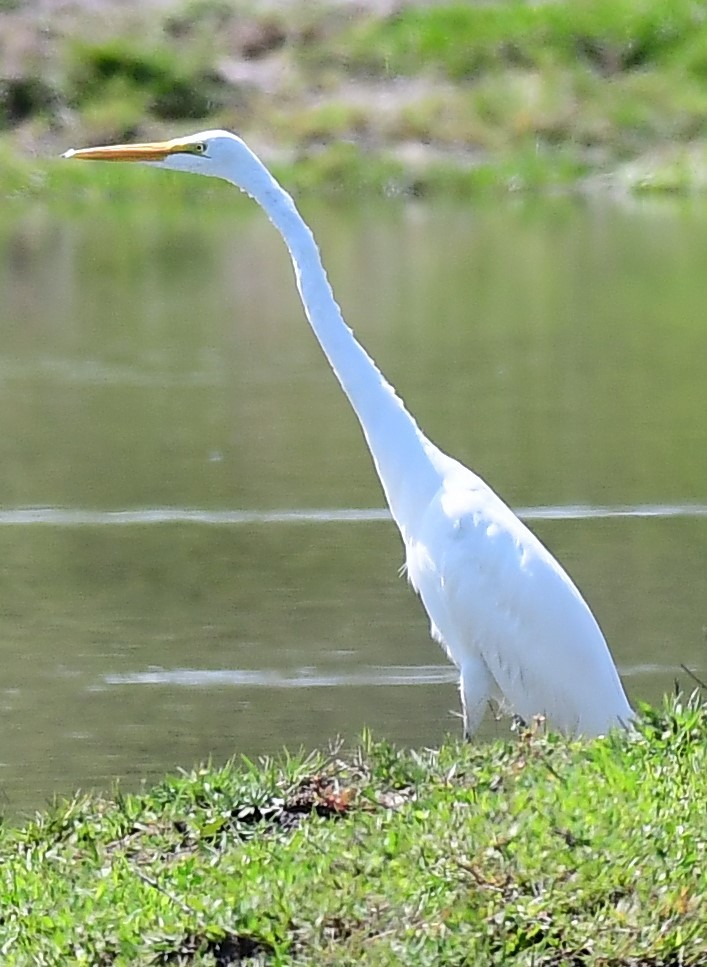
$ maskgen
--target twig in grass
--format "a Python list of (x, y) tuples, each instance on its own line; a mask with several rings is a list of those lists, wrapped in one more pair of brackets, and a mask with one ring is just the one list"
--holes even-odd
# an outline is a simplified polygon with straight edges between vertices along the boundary
[[(155, 879), (137, 869), (133, 870), (138, 878), (166, 897), (184, 913), (195, 918), (203, 937), (192, 934), (188, 934), (188, 940), (193, 942), (200, 948), (205, 940), (215, 957), (215, 963), (220, 964), (241, 963), (244, 957), (274, 953), (272, 946), (266, 941), (256, 936), (235, 932), (224, 925), (223, 921), (217, 920), (208, 925), (200, 912), (182, 900), (163, 886)], [(208, 926), (216, 926), (223, 936), (217, 940), (208, 936)], [(167, 958), (154, 962), (166, 963), (172, 961), (171, 954), (167, 954)]]
[(682, 662), (680, 666), (685, 673), (697, 683), (701, 690), (707, 691), (707, 683), (699, 678), (694, 672), (683, 663)]
[(540, 761), (550, 774), (557, 780), (561, 782), (565, 781), (562, 775), (550, 764), (545, 755), (540, 757)]
[(478, 886), (500, 894), (504, 894), (509, 882), (508, 875), (503, 885), (500, 885), (487, 877), (472, 863), (459, 858), (455, 858), (454, 862), (458, 868), (470, 875)]
[(166, 897), (185, 914), (196, 917), (201, 927), (204, 926), (201, 915), (196, 909), (192, 907), (162, 885), (155, 879), (138, 869), (133, 870), (139, 879)]

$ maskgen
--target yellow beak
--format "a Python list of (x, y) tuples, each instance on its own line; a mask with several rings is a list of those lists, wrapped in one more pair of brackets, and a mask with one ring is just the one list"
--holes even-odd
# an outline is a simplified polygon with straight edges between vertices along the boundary
[(138, 162), (161, 161), (174, 153), (193, 153), (192, 144), (179, 140), (103, 146), (75, 149), (70, 149), (63, 154), (62, 158), (71, 159), (102, 161), (131, 161)]

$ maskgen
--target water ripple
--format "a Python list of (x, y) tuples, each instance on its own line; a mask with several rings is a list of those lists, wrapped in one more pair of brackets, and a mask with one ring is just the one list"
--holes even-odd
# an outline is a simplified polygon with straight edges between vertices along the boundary
[[(108, 674), (102, 677), (102, 683), (109, 686), (142, 685), (207, 688), (220, 687), (282, 688), (286, 689), (326, 687), (369, 687), (373, 686), (450, 684), (458, 682), (458, 671), (451, 664), (413, 666), (363, 666), (354, 671), (328, 672), (309, 667), (286, 672), (270, 669), (213, 669), (181, 668), (169, 669), (152, 667), (147, 670), (120, 674)], [(624, 667), (619, 670), (624, 678), (681, 671), (679, 665), (650, 663)]]
[(447, 665), (430, 665), (426, 666), (365, 666), (354, 672), (331, 673), (310, 668), (298, 669), (288, 673), (272, 669), (204, 669), (182, 668), (172, 669), (152, 668), (146, 671), (123, 674), (104, 675), (103, 682), (107, 685), (160, 685), (198, 687), (233, 686), (279, 688), (291, 688), (379, 686), (418, 684), (440, 684), (456, 682), (459, 674), (454, 667)]
[[(61, 527), (135, 525), (182, 523), (222, 526), (261, 524), (370, 522), (390, 520), (390, 514), (385, 508), (345, 508), (285, 509), (268, 511), (230, 510), (207, 510), (195, 508), (164, 507), (117, 510), (112, 511), (54, 507), (0, 508), (0, 526), (52, 525)], [(516, 514), (527, 521), (627, 518), (696, 518), (707, 517), (707, 504), (679, 503), (673, 504), (601, 505), (546, 505), (516, 508)]]

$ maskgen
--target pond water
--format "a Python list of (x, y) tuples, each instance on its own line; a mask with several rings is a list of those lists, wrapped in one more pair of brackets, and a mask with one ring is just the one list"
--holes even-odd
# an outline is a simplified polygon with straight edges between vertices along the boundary
[[(364, 726), (399, 743), (432, 745), (460, 727), (454, 672), (430, 638), (421, 606), (398, 573), (403, 553), (354, 418), (303, 320), (284, 248), (262, 214), (228, 187), (208, 184), (191, 200), (172, 206), (143, 187), (132, 204), (82, 201), (60, 209), (14, 202), (0, 215), (0, 649), (0, 791), (4, 813), (17, 814), (77, 788), (108, 788), (116, 777), (127, 788), (210, 756), (256, 755), (324, 744), (339, 733), (353, 742)], [(707, 204), (573, 199), (520, 200), (510, 197), (487, 206), (390, 202), (333, 206), (303, 201), (345, 316), (433, 440), (483, 475), (523, 515), (573, 575), (601, 621), (632, 700), (657, 702), (677, 681), (692, 689), (681, 663), (707, 678), (707, 329)], [(482, 735), (507, 735), (508, 721), (488, 720)]]

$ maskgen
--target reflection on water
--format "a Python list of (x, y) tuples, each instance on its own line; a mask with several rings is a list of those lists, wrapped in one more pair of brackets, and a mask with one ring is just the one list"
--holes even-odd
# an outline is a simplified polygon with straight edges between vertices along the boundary
[[(308, 668), (297, 669), (293, 675), (286, 675), (274, 670), (198, 669), (192, 668), (162, 669), (152, 668), (144, 672), (104, 676), (104, 685), (163, 685), (193, 688), (210, 688), (216, 685), (293, 689), (306, 688), (355, 687), (365, 686), (372, 688), (400, 685), (416, 685), (456, 683), (459, 676), (454, 668), (447, 664), (432, 666), (377, 666), (365, 667), (353, 672), (340, 674), (320, 674)], [(644, 664), (620, 669), (623, 678), (655, 674), (663, 675), (674, 667), (662, 664)]]
[(368, 687), (454, 683), (457, 679), (455, 669), (446, 666), (419, 666), (409, 667), (373, 666), (342, 674), (321, 674), (310, 668), (296, 669), (294, 674), (286, 675), (275, 670), (195, 669), (152, 669), (139, 673), (104, 676), (105, 685), (170, 685), (207, 688), (217, 685), (275, 688)]
[[(11, 525), (49, 524), (55, 526), (92, 526), (179, 523), (211, 524), (217, 525), (348, 522), (368, 522), (392, 519), (386, 508), (351, 508), (287, 509), (268, 511), (222, 510), (218, 511), (193, 508), (139, 508), (128, 510), (103, 511), (46, 507), (34, 508), (0, 509), (0, 526)], [(624, 517), (655, 517), (662, 518), (707, 516), (707, 504), (656, 505), (627, 506), (549, 506), (516, 508), (517, 515), (525, 521), (558, 520), (606, 519)]]
[[(41, 207), (6, 209), (0, 217), (0, 645), (2, 649), (0, 783), (8, 813), (39, 806), (50, 794), (122, 779), (128, 787), (199, 759), (320, 744), (340, 732), (352, 739), (366, 725), (400, 743), (431, 745), (459, 727), (455, 675), (428, 636), (425, 614), (398, 572), (402, 554), (354, 419), (303, 321), (284, 250), (268, 224), (235, 193), (207, 188), (200, 210), (164, 211), (164, 202), (58, 216)], [(655, 701), (677, 681), (691, 689), (681, 663), (706, 678), (707, 524), (707, 359), (704, 324), (707, 206), (622, 206), (554, 200), (481, 208), (440, 209), (394, 203), (327, 210), (306, 205), (344, 313), (432, 438), (489, 480), (568, 567), (601, 621), (632, 699)], [(483, 735), (508, 735), (508, 722), (488, 718)]]

